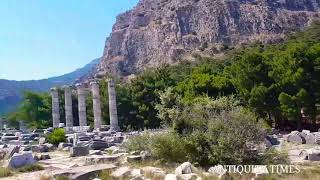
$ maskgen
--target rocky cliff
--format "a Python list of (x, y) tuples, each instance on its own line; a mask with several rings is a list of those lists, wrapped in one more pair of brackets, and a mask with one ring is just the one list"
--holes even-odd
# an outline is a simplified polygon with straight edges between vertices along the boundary
[(96, 73), (101, 74), (111, 73), (122, 76), (127, 76), (131, 74), (138, 73), (149, 67), (153, 67), (167, 63), (172, 64), (177, 62), (181, 59), (186, 59), (194, 57), (197, 54), (205, 56), (207, 55), (212, 56), (220, 53), (226, 47), (243, 45), (254, 41), (269, 42), (277, 41), (284, 37), (285, 33), (301, 29), (320, 17), (320, 0), (141, 0), (135, 8), (118, 16), (112, 32), (109, 38), (107, 38), (103, 56)]

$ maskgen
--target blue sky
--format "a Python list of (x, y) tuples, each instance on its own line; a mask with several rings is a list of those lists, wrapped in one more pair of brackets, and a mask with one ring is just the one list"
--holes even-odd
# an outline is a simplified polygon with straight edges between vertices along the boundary
[(138, 0), (0, 0), (0, 79), (20, 80), (39, 79), (59, 75), (70, 72), (86, 64), (92, 60), (102, 55), (104, 46), (105, 39), (111, 32), (116, 16), (120, 13), (130, 9), (137, 4)]

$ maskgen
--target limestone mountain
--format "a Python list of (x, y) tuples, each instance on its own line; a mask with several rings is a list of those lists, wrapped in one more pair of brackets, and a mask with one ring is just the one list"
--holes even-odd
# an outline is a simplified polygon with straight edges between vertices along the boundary
[(99, 58), (92, 61), (88, 64), (83, 67), (72, 72), (64, 75), (40, 80), (20, 81), (16, 81), (0, 79), (0, 115), (5, 113), (16, 108), (21, 99), (23, 91), (28, 90), (38, 92), (43, 92), (47, 91), (52, 87), (56, 86), (69, 85), (73, 84), (76, 80), (83, 77), (92, 72), (92, 71), (99, 62), (101, 58)]
[(312, 21), (319, 20), (320, 14), (319, 10), (320, 6), (319, 0), (140, 0), (136, 7), (118, 16), (112, 32), (106, 42), (102, 59), (95, 73), (101, 75), (110, 73), (122, 76), (126, 76), (140, 72), (147, 68), (169, 63), (172, 64), (179, 62), (180, 59), (191, 59), (197, 55), (208, 56), (215, 56), (221, 54), (225, 48), (241, 46), (256, 41), (265, 42), (275, 42), (281, 40), (286, 33), (299, 30), (309, 25)]

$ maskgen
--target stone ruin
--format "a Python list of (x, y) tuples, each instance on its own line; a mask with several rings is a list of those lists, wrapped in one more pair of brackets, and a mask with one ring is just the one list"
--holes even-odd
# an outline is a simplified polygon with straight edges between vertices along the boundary
[[(74, 126), (73, 122), (72, 103), (72, 90), (70, 86), (64, 86), (65, 104), (65, 111), (66, 119), (65, 128), (67, 132), (85, 132), (89, 129), (87, 121), (86, 108), (86, 97), (87, 91), (84, 84), (76, 84), (77, 91), (78, 97), (78, 106), (79, 126)], [(110, 123), (110, 131), (116, 132), (120, 130), (118, 123), (118, 118), (117, 114), (115, 85), (112, 79), (107, 80), (108, 84), (109, 103)], [(93, 100), (93, 105), (94, 125), (94, 129), (99, 132), (102, 126), (101, 106), (99, 85), (97, 81), (93, 81), (90, 83)], [(51, 88), (52, 104), (52, 110), (53, 128), (57, 128), (61, 127), (60, 119), (59, 94), (57, 88)]]

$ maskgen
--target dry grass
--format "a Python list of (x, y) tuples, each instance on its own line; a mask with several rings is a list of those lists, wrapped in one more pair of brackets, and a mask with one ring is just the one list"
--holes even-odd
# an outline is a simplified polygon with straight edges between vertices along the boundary
[(13, 172), (8, 168), (0, 167), (0, 178), (4, 177), (8, 177), (13, 175)]
[(53, 180), (54, 178), (52, 176), (48, 175), (42, 174), (39, 179), (40, 180)]

